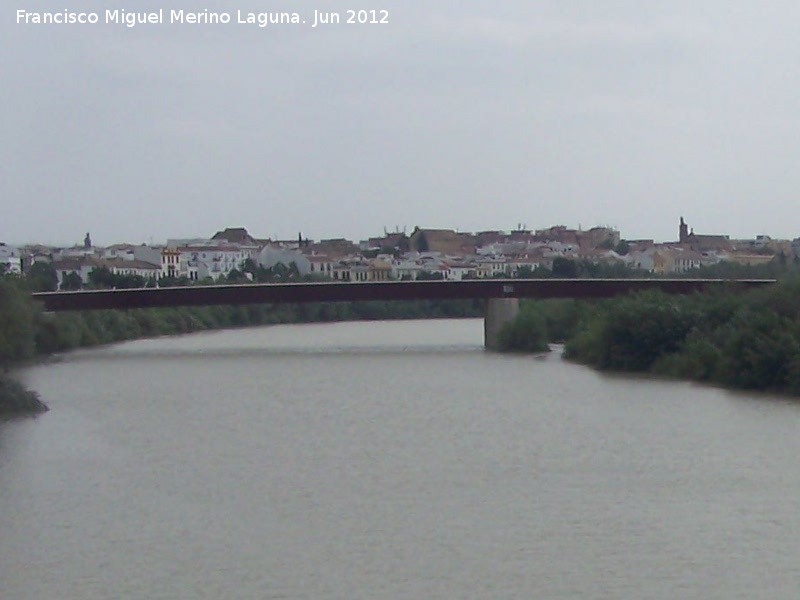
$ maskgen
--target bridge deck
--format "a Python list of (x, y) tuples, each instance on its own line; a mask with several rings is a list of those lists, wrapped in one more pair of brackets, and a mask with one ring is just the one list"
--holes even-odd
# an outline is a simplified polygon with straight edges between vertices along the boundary
[(547, 298), (605, 298), (647, 289), (658, 289), (671, 294), (685, 294), (723, 287), (741, 289), (775, 283), (773, 280), (662, 279), (489, 279), (460, 281), (401, 281), (352, 283), (336, 282), (227, 285), (109, 290), (91, 290), (68, 292), (50, 292), (33, 294), (34, 298), (42, 302), (47, 311), (150, 308), (157, 307), (278, 303), (361, 301), (386, 301), (430, 299)]

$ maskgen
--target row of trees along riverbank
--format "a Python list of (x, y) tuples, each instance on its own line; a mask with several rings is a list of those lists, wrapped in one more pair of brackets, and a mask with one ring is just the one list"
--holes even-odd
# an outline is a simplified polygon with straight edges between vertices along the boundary
[[(566, 300), (522, 303), (519, 317), (503, 329), (500, 336), (500, 348), (507, 351), (542, 351), (546, 342), (565, 344), (565, 357), (602, 370), (645, 373), (709, 383), (735, 388), (800, 395), (800, 271), (791, 266), (758, 270), (725, 266), (726, 275), (740, 277), (778, 277), (776, 285), (735, 293), (722, 291), (686, 296), (669, 296), (659, 292), (649, 292), (596, 302)], [(712, 277), (721, 275), (718, 270), (706, 270), (703, 276)]]

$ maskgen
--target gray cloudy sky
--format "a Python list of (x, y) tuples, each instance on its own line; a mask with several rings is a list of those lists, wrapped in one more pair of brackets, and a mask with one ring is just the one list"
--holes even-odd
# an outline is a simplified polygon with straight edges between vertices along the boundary
[[(207, 236), (226, 226), (243, 226), (260, 237), (366, 237), (396, 226), (450, 227), (468, 231), (493, 228), (613, 225), (627, 238), (675, 239), (681, 214), (698, 233), (727, 233), (740, 238), (762, 233), (789, 238), (800, 237), (800, 2), (792, 1), (673, 0), (669, 2), (548, 0), (478, 1), (365, 0), (354, 4), (333, 0), (259, 1), (115, 0), (4, 2), (0, 12), (0, 240), (11, 242), (75, 243), (89, 230), (96, 243), (163, 241), (168, 237)], [(17, 25), (16, 8), (33, 11), (94, 10), (117, 8), (132, 11), (183, 9), (237, 12), (295, 10), (311, 21), (314, 10), (343, 12), (350, 7), (389, 9), (389, 25), (290, 26), (200, 25)]]

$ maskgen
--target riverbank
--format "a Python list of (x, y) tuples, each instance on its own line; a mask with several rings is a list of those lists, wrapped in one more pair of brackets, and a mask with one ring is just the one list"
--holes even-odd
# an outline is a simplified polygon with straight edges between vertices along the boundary
[(48, 411), (49, 409), (46, 404), (42, 402), (38, 395), (34, 392), (27, 389), (17, 381), (5, 375), (0, 375), (0, 419), (21, 416), (34, 416)]
[(800, 396), (800, 279), (794, 276), (768, 288), (746, 291), (741, 290), (688, 296), (672, 296), (651, 292), (595, 303), (568, 301), (524, 304), (519, 319), (508, 325), (507, 340), (523, 340), (527, 337), (565, 343), (565, 358), (604, 371), (641, 373), (713, 384), (733, 389), (752, 390)]

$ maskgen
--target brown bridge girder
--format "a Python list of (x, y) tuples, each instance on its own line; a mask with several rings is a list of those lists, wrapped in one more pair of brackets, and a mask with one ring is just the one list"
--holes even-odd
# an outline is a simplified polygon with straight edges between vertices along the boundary
[(216, 305), (359, 301), (384, 301), (430, 299), (522, 298), (605, 298), (647, 289), (659, 289), (668, 294), (687, 294), (726, 286), (733, 291), (772, 283), (776, 280), (760, 279), (736, 280), (704, 279), (481, 279), (460, 281), (403, 281), (346, 283), (334, 282), (226, 285), (79, 291), (34, 293), (32, 297), (42, 302), (47, 311), (62, 311)]

